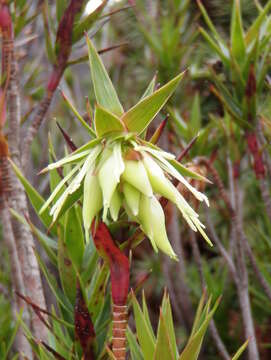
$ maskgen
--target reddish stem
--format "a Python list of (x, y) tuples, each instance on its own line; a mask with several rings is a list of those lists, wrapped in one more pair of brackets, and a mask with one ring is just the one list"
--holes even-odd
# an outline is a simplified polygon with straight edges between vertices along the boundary
[(262, 153), (260, 149), (257, 137), (255, 132), (247, 131), (245, 135), (248, 146), (248, 148), (252, 156), (253, 160), (253, 166), (256, 177), (259, 179), (265, 178), (266, 172), (263, 159)]
[(124, 360), (126, 352), (126, 334), (125, 336), (127, 325), (127, 305), (126, 305), (129, 288), (129, 278), (130, 272), (128, 259), (115, 244), (107, 227), (103, 222), (100, 222), (95, 229), (95, 223), (93, 223), (92, 230), (94, 242), (99, 253), (108, 263), (110, 268), (112, 293), (113, 309), (113, 336), (112, 340), (113, 344), (113, 354), (117, 360)]

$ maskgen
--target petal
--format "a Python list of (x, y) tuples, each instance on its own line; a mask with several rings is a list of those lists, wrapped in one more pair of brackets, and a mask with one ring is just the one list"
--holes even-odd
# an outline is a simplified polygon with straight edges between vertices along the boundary
[(150, 216), (153, 232), (153, 238), (158, 248), (175, 260), (177, 260), (177, 257), (172, 248), (167, 236), (165, 224), (165, 219), (164, 212), (158, 200), (154, 197), (153, 196), (150, 200)]
[(117, 221), (120, 208), (122, 204), (122, 200), (121, 195), (118, 190), (119, 189), (116, 189), (111, 199), (110, 208), (110, 213), (113, 220), (113, 221)]
[[(93, 168), (87, 172), (85, 177), (84, 184), (83, 207), (82, 211), (83, 219), (84, 226), (86, 235), (87, 235), (90, 227), (94, 218), (97, 214), (102, 208), (102, 192), (99, 183), (97, 175), (93, 175)], [(89, 239), (89, 236), (86, 236), (86, 240)]]
[(121, 148), (119, 143), (114, 146), (112, 154), (104, 163), (101, 168), (98, 175), (100, 184), (102, 190), (103, 196), (103, 204), (104, 208), (103, 215), (103, 221), (106, 222), (107, 212), (109, 208), (113, 194), (120, 180), (120, 177), (124, 170), (124, 164), (121, 153)]
[(151, 149), (146, 147), (145, 150), (152, 154), (161, 164), (162, 168), (168, 173), (174, 177), (188, 188), (193, 195), (200, 201), (205, 201), (208, 206), (209, 206), (209, 202), (207, 196), (203, 194), (197, 190), (191, 185), (189, 183), (169, 162), (161, 156), (157, 150)]
[(142, 229), (149, 239), (150, 240), (153, 247), (156, 252), (158, 251), (157, 246), (153, 238), (153, 230), (150, 216), (151, 212), (150, 203), (150, 198), (145, 196), (141, 194), (139, 206), (139, 213), (138, 218)]
[(68, 180), (79, 170), (82, 165), (83, 162), (82, 161), (74, 167), (58, 184), (50, 196), (46, 201), (42, 207), (39, 212), (39, 214), (42, 214), (47, 208), (54, 199), (58, 194)]
[(151, 185), (148, 178), (145, 168), (142, 162), (141, 161), (127, 160), (125, 162), (125, 169), (122, 175), (122, 178), (127, 182), (133, 186), (138, 190), (145, 195), (150, 197), (153, 194)]
[(52, 170), (59, 167), (64, 165), (70, 163), (77, 161), (85, 157), (87, 157), (88, 154), (89, 156), (90, 150), (86, 150), (84, 151), (83, 151), (73, 155), (74, 154), (69, 154), (69, 155), (54, 163), (49, 164), (46, 168), (41, 171), (41, 173), (43, 173), (49, 170)]
[(124, 182), (123, 187), (123, 191), (127, 204), (131, 210), (133, 215), (136, 216), (138, 215), (139, 209), (140, 192), (134, 187), (128, 183), (126, 182)]

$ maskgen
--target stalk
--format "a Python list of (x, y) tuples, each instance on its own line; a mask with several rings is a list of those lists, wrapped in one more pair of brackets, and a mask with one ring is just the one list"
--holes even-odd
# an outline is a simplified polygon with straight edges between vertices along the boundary
[(92, 232), (95, 245), (99, 253), (108, 264), (110, 268), (112, 297), (113, 323), (113, 331), (112, 342), (113, 346), (112, 350), (116, 360), (125, 360), (126, 354), (126, 331), (128, 319), (127, 306), (127, 299), (129, 288), (129, 283), (130, 267), (128, 258), (115, 244), (106, 225), (101, 221), (96, 228), (93, 222)]

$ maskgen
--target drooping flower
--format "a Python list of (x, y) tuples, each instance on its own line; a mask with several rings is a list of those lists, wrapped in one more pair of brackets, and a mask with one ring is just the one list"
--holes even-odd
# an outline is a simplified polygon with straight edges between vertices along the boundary
[(170, 180), (174, 178), (180, 182), (200, 201), (204, 201), (208, 206), (208, 200), (206, 196), (197, 190), (183, 177), (188, 174), (197, 178), (202, 177), (188, 170), (175, 160), (175, 156), (144, 140), (142, 134), (146, 128), (176, 88), (183, 74), (179, 75), (154, 93), (152, 83), (148, 88), (143, 99), (125, 113), (103, 65), (90, 41), (88, 39), (90, 64), (91, 71), (97, 103), (94, 122), (95, 129), (89, 129), (91, 134), (95, 133), (96, 138), (57, 162), (50, 164), (43, 172), (70, 164), (72, 169), (55, 189), (39, 212), (43, 212), (48, 206), (52, 205), (50, 212), (54, 223), (70, 205), (82, 197), (83, 208), (82, 213), (87, 241), (91, 225), (95, 217), (101, 217), (104, 222), (117, 221), (119, 217), (126, 213), (128, 217), (139, 224), (142, 230), (150, 240), (155, 252), (159, 249), (171, 257), (177, 259), (167, 237), (164, 211), (158, 199), (162, 196), (175, 204), (190, 227), (195, 231), (199, 231), (208, 242), (211, 243), (204, 231), (204, 225), (200, 222), (199, 217), (181, 194), (173, 185)]

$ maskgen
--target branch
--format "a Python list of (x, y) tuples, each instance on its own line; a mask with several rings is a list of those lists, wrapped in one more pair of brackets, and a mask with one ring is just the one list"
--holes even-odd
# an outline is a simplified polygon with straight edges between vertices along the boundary
[[(17, 65), (14, 50), (14, 41), (11, 18), (9, 11), (9, 7), (2, 2), (0, 5), (1, 16), (0, 17), (0, 25), (2, 32), (2, 52), (4, 55), (2, 66), (2, 71), (6, 72), (2, 76), (6, 79), (7, 85), (7, 102), (8, 110), (7, 114), (8, 126), (8, 143), (9, 155), (20, 168), (21, 162), (19, 149), (20, 143), (20, 119), (21, 115), (20, 106), (20, 102), (17, 79)], [(38, 265), (35, 257), (32, 251), (34, 244), (33, 238), (30, 230), (15, 219), (11, 217), (12, 229), (11, 237), (13, 235), (15, 239), (20, 266), (22, 270), (24, 286), (27, 293), (31, 294), (33, 300), (45, 307), (45, 302)], [(9, 196), (6, 198), (8, 202), (8, 206), (14, 209), (21, 214), (28, 214), (27, 203), (23, 187), (9, 165), (7, 165), (6, 170), (4, 174), (5, 178), (5, 185), (9, 192)], [(40, 338), (46, 338), (46, 330), (38, 321), (37, 317), (34, 314), (31, 320), (31, 326), (34, 333)]]
[(76, 16), (81, 10), (85, 0), (71, 0), (64, 13), (59, 24), (56, 37), (56, 46), (58, 50), (57, 58), (48, 80), (45, 97), (37, 107), (36, 114), (32, 124), (29, 128), (25, 138), (23, 150), (23, 158), (22, 160), (23, 168), (26, 169), (30, 154), (30, 147), (49, 108), (54, 94), (59, 84), (68, 62), (72, 47), (72, 37), (73, 27)]

